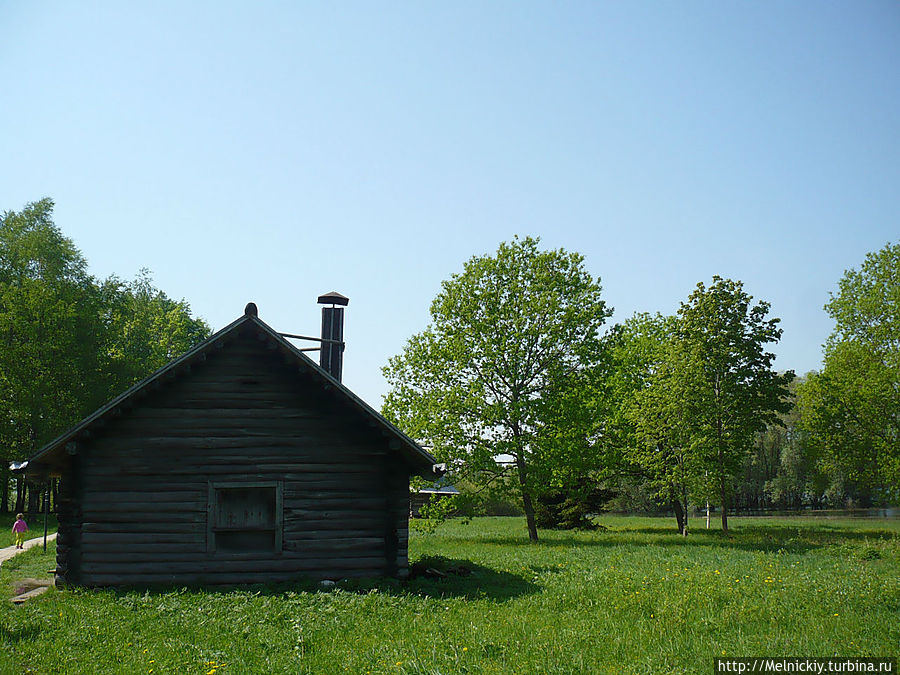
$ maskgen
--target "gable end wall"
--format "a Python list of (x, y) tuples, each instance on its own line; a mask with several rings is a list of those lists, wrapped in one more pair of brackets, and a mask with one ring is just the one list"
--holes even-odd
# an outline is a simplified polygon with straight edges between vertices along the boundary
[[(268, 583), (305, 577), (330, 578), (389, 575), (403, 576), (407, 569), (408, 519), (408, 469), (388, 448), (388, 439), (293, 365), (287, 364), (249, 331), (213, 353), (189, 373), (160, 385), (88, 442), (80, 442), (76, 462), (81, 468), (68, 474), (69, 511), (61, 514), (61, 535), (75, 547), (61, 551), (58, 564), (65, 581), (92, 586), (162, 584), (185, 585)], [(283, 501), (283, 551), (208, 552), (209, 484), (224, 482), (280, 483)]]

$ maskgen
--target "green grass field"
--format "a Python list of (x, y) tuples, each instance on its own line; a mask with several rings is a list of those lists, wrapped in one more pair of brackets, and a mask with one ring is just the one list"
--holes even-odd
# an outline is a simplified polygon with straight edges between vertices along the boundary
[[(714, 656), (897, 656), (900, 651), (900, 521), (777, 519), (732, 519), (732, 534), (696, 528), (686, 540), (673, 533), (673, 521), (649, 518), (604, 517), (605, 531), (590, 533), (542, 532), (541, 544), (528, 544), (523, 519), (489, 518), (447, 523), (434, 533), (414, 535), (410, 555), (443, 569), (460, 563), (472, 569), (471, 575), (397, 582), (342, 583), (332, 590), (318, 592), (308, 586), (216, 592), (177, 590), (161, 592), (51, 591), (26, 605), (0, 607), (0, 673), (393, 673), (711, 673)], [(36, 548), (0, 567), (0, 589), (9, 598), (16, 579), (44, 574), (54, 560)]]

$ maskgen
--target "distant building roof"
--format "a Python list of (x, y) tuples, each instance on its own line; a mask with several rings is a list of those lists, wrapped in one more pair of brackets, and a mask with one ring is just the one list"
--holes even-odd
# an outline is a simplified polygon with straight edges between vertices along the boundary
[(460, 494), (460, 491), (452, 485), (448, 486), (438, 487), (428, 487), (417, 490), (418, 494), (428, 494), (451, 495)]

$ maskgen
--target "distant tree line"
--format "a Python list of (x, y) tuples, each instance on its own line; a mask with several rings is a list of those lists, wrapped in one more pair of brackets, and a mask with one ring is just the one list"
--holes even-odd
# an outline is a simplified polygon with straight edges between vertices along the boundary
[(188, 303), (171, 299), (153, 285), (149, 272), (143, 269), (132, 282), (113, 277), (99, 281), (88, 273), (86, 259), (53, 222), (53, 200), (46, 199), (26, 205), (21, 211), (0, 212), (0, 512), (38, 510), (42, 486), (29, 485), (9, 472), (9, 462), (25, 459), (96, 408), (208, 336), (211, 330), (203, 320), (192, 317)]
[[(411, 435), (431, 447), (463, 494), (453, 499), (460, 510), (503, 509), (511, 503), (525, 513), (530, 539), (537, 540), (537, 526), (590, 527), (589, 514), (604, 508), (673, 512), (679, 531), (687, 535), (689, 514), (711, 504), (727, 532), (729, 511), (747, 509), (866, 506), (900, 502), (900, 245), (870, 254), (859, 270), (849, 270), (825, 308), (837, 324), (825, 348), (823, 371), (796, 378), (793, 372), (776, 372), (770, 348), (783, 334), (766, 301), (754, 301), (741, 282), (714, 276), (710, 284), (699, 283), (674, 316), (638, 314), (600, 334), (610, 310), (601, 296), (600, 280), (589, 277), (579, 254), (540, 250), (538, 239), (518, 239), (502, 244), (495, 255), (474, 257), (446, 283), (432, 305), (432, 323), (383, 369), (391, 387), (383, 412)], [(450, 512), (447, 503), (434, 513)]]

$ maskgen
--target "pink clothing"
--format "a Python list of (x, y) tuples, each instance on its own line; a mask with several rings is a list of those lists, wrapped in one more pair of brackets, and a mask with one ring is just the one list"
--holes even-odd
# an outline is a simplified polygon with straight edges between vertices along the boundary
[(28, 526), (24, 520), (17, 520), (14, 524), (12, 528), (12, 532), (17, 533), (24, 532), (28, 530)]

